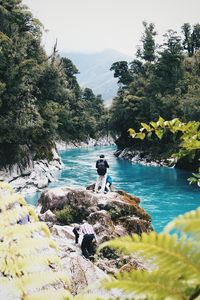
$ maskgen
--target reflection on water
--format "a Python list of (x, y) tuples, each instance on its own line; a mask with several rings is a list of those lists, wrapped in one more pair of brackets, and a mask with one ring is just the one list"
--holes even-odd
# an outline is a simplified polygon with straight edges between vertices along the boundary
[[(96, 180), (96, 174), (95, 163), (100, 154), (104, 154), (110, 165), (109, 174), (113, 177), (115, 189), (122, 189), (141, 198), (141, 204), (153, 218), (153, 225), (156, 231), (161, 231), (168, 222), (178, 215), (198, 207), (200, 203), (200, 190), (198, 187), (189, 185), (187, 179), (190, 175), (190, 173), (172, 168), (144, 166), (137, 164), (133, 164), (125, 160), (117, 158), (113, 155), (115, 148), (114, 146), (109, 146), (105, 147), (98, 147), (83, 149), (74, 149), (60, 152), (63, 161), (65, 165), (64, 169), (60, 173), (56, 182), (50, 184), (50, 187), (67, 186), (81, 186), (85, 187)], [(34, 195), (34, 198), (27, 200), (32, 203), (36, 203), (38, 195)]]

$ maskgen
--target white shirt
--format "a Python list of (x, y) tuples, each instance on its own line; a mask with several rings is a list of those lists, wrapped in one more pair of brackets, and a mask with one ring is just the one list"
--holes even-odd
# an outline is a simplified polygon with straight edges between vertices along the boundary
[(92, 226), (93, 225), (87, 224), (89, 223), (84, 223), (84, 224), (80, 226), (80, 231), (83, 235), (88, 234), (94, 234), (96, 241), (97, 239), (97, 238), (94, 230)]
[(91, 225), (87, 223), (83, 223), (85, 224), (81, 225), (80, 229), (83, 234), (95, 234), (94, 230), (92, 226), (93, 225)]

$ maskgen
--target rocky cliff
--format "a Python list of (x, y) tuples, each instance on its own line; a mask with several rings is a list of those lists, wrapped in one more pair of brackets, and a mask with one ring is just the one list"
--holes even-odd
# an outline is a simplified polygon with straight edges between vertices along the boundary
[[(71, 293), (77, 294), (83, 291), (83, 289), (89, 286), (89, 293), (93, 293), (98, 292), (99, 295), (104, 296), (105, 291), (100, 288), (100, 281), (109, 274), (113, 274), (117, 271), (121, 271), (133, 269), (150, 269), (149, 265), (135, 254), (128, 256), (119, 255), (116, 251), (106, 248), (97, 255), (94, 256), (94, 261), (87, 260), (82, 256), (80, 247), (81, 241), (80, 238), (79, 245), (75, 245), (73, 230), (74, 226), (81, 222), (86, 218), (90, 224), (92, 224), (97, 235), (98, 245), (103, 242), (119, 236), (136, 233), (149, 232), (153, 230), (151, 224), (151, 218), (144, 209), (140, 207), (140, 199), (134, 196), (130, 195), (123, 191), (112, 192), (107, 194), (95, 194), (93, 191), (80, 189), (62, 188), (55, 188), (42, 192), (37, 209), (37, 211), (40, 211), (39, 218), (47, 223), (51, 231), (52, 235), (58, 246), (59, 252), (63, 267), (71, 281)], [(71, 223), (67, 225), (63, 225), (63, 220), (58, 218), (57, 212), (63, 211), (66, 207), (70, 208), (71, 219)], [(116, 294), (121, 299), (123, 299), (122, 295)], [(109, 295), (106, 292), (105, 297)]]
[(4, 181), (11, 184), (14, 189), (24, 195), (30, 193), (34, 193), (38, 190), (42, 189), (48, 186), (49, 182), (51, 182), (55, 180), (58, 171), (62, 169), (63, 165), (62, 161), (57, 152), (57, 150), (53, 149), (52, 152), (53, 157), (51, 161), (49, 161), (46, 159), (34, 161), (31, 157), (27, 160), (25, 164), (16, 164), (0, 169), (0, 181)]

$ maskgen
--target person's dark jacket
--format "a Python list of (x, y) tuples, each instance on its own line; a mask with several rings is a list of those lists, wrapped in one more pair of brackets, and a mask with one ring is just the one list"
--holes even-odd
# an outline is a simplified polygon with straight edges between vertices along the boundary
[[(102, 176), (105, 175), (105, 174), (107, 170), (107, 168), (109, 168), (108, 162), (104, 159), (100, 159), (96, 161), (96, 163), (97, 173)], [(102, 169), (100, 172), (99, 166), (100, 164), (101, 166), (103, 161), (104, 165), (105, 173)]]

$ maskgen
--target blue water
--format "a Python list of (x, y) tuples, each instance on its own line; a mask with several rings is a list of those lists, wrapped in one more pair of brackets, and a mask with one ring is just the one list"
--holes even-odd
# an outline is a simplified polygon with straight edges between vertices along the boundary
[[(109, 174), (113, 177), (115, 189), (122, 189), (141, 198), (141, 205), (151, 216), (154, 229), (158, 232), (162, 231), (165, 225), (175, 217), (186, 212), (197, 208), (200, 204), (200, 189), (196, 186), (189, 185), (187, 179), (191, 174), (185, 171), (177, 170), (172, 168), (143, 166), (144, 165), (134, 164), (122, 159), (116, 158), (113, 154), (115, 150), (115, 146), (108, 146), (106, 147), (99, 147), (83, 149), (74, 149), (60, 152), (63, 161), (65, 165), (64, 169), (59, 173), (57, 181), (50, 184), (50, 187), (67, 186), (80, 186), (85, 187), (96, 180), (96, 173), (95, 164), (99, 154), (105, 154), (107, 160), (110, 165)], [(35, 194), (33, 198), (28, 198), (28, 202), (34, 203), (39, 196)]]

